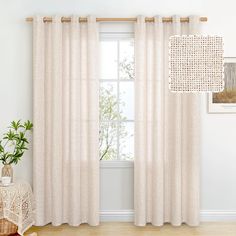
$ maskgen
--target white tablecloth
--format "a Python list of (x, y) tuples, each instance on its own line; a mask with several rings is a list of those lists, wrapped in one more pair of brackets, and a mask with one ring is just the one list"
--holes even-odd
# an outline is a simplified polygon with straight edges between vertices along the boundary
[(5, 218), (7, 219), (18, 226), (18, 233), (21, 235), (30, 227), (34, 224), (34, 215), (35, 205), (31, 187), (27, 182), (21, 181), (19, 181), (10, 186), (0, 186), (0, 219)]

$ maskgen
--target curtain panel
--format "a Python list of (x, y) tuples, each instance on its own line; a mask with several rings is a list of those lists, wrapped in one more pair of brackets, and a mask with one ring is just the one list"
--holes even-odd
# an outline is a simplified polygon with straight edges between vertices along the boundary
[(193, 226), (198, 225), (199, 221), (199, 185), (200, 125), (200, 105), (201, 95), (197, 94), (190, 94), (170, 93), (168, 86), (168, 43), (170, 35), (193, 34), (197, 34), (199, 29), (199, 17), (190, 17), (190, 23), (181, 23), (179, 16), (173, 16), (173, 23), (162, 23), (162, 17), (156, 16), (154, 23), (145, 23), (145, 17), (140, 16), (135, 24), (135, 95), (135, 175), (135, 201), (134, 205), (135, 211), (135, 224), (139, 226), (144, 226), (147, 222), (157, 226), (163, 225), (166, 221), (176, 226), (184, 222)]
[(62, 23), (60, 16), (55, 16), (51, 23), (44, 23), (42, 17), (35, 17), (33, 29), (33, 120), (34, 124), (33, 141), (33, 188), (36, 201), (36, 225), (44, 225), (51, 222), (54, 226), (66, 223), (75, 226), (85, 222), (96, 226), (99, 222), (99, 151), (98, 147), (99, 133), (99, 103), (98, 58), (98, 46), (99, 40), (96, 19), (88, 16), (88, 23), (79, 23), (78, 17), (72, 17), (71, 23)]

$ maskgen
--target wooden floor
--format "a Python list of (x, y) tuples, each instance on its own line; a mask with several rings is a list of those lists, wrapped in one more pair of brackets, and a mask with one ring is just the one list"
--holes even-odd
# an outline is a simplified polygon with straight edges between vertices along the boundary
[(236, 236), (236, 223), (220, 223), (203, 223), (198, 227), (189, 227), (185, 225), (178, 227), (174, 227), (170, 225), (166, 225), (162, 227), (154, 227), (150, 225), (143, 227), (136, 227), (131, 223), (101, 223), (101, 225), (96, 227), (92, 227), (85, 224), (78, 227), (74, 227), (66, 225), (55, 227), (49, 225), (42, 227), (33, 227), (26, 232), (24, 236), (52, 236), (56, 235), (61, 236), (124, 236), (185, 236)]

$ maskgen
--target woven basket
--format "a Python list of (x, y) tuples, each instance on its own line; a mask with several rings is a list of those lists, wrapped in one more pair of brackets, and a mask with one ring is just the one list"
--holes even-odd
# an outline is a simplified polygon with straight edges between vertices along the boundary
[(17, 233), (17, 231), (18, 227), (13, 223), (4, 218), (5, 219), (0, 219), (0, 236), (2, 236), (13, 235)]

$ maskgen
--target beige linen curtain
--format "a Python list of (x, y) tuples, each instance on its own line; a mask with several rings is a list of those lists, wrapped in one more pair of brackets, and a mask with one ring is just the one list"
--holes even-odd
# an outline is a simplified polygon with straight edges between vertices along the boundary
[(136, 64), (135, 99), (136, 104), (135, 121), (135, 225), (142, 226), (148, 223), (159, 226), (166, 222), (169, 222), (174, 225), (180, 225), (184, 222), (194, 226), (199, 224), (199, 154), (200, 150), (199, 139), (199, 118), (200, 95), (196, 94), (178, 94), (170, 92), (168, 86), (168, 40), (171, 35), (190, 34), (197, 34), (199, 17), (190, 17), (190, 23), (180, 23), (180, 18), (175, 15), (172, 23), (162, 23), (161, 17), (155, 17), (155, 23), (145, 23), (145, 18), (140, 16), (135, 26), (135, 60)]
[(42, 17), (34, 17), (33, 40), (33, 116), (34, 126), (33, 149), (33, 188), (36, 201), (36, 225), (44, 225), (51, 222), (55, 225), (66, 223), (75, 226), (85, 222), (96, 226), (99, 222), (99, 152), (98, 148), (99, 124), (99, 89), (97, 68), (98, 34), (96, 19), (88, 16), (88, 23), (79, 23), (78, 17), (72, 17), (71, 23), (61, 23), (61, 17), (55, 16), (51, 23), (44, 23)]

